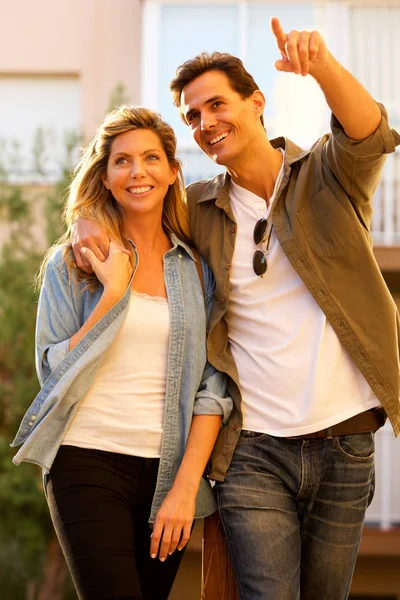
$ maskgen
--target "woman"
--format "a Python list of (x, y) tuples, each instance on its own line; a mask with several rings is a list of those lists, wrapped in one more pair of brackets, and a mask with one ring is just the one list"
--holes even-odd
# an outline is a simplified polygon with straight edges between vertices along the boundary
[[(175, 157), (176, 139), (172, 130), (157, 114), (140, 107), (121, 107), (106, 117), (77, 168), (65, 210), (67, 231), (61, 242), (69, 240), (71, 224), (78, 215), (103, 223), (112, 239), (109, 258), (102, 263), (88, 248), (82, 251), (94, 270), (94, 276), (77, 271), (69, 245), (60, 243), (48, 253), (41, 270), (42, 285), (38, 310), (36, 340), (36, 362), (42, 389), (24, 417), (13, 445), (23, 444), (13, 461), (17, 464), (24, 460), (39, 464), (44, 469), (46, 494), (50, 513), (78, 593), (82, 600), (117, 599), (166, 600), (174, 580), (185, 546), (190, 536), (193, 518), (206, 516), (216, 510), (212, 490), (203, 474), (222, 421), (227, 420), (233, 404), (226, 396), (226, 379), (206, 362), (206, 310), (194, 253), (191, 248), (180, 163)], [(214, 281), (206, 265), (202, 263), (207, 312), (212, 304)]]

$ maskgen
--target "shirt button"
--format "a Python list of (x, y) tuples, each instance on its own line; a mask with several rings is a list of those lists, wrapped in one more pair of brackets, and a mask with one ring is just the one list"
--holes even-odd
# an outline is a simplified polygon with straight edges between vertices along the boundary
[(233, 233), (236, 233), (237, 231), (237, 226), (235, 225), (233, 225), (231, 229), (232, 234)]
[(36, 415), (32, 415), (31, 417), (31, 421), (37, 420), (36, 419)]
[(232, 266), (231, 264), (227, 264), (226, 267), (227, 270), (230, 270)]
[(33, 422), (31, 421), (28, 423), (29, 427), (32, 427), (33, 426)]
[(178, 257), (181, 258), (182, 258), (182, 254), (178, 254)]

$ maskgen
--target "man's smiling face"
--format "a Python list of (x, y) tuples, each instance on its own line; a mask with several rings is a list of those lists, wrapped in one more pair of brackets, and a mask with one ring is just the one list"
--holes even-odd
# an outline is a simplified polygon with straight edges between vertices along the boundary
[(229, 79), (225, 73), (215, 70), (204, 73), (185, 86), (182, 92), (180, 109), (199, 147), (217, 163), (232, 169), (238, 160), (242, 162), (251, 156), (251, 148), (260, 134), (265, 135), (260, 120), (265, 103), (262, 93), (258, 90), (246, 99), (242, 98), (239, 93), (232, 89)]

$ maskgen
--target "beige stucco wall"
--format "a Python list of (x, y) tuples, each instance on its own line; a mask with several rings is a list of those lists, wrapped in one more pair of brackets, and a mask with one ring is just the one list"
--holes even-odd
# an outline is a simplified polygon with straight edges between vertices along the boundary
[(20, 0), (14, 4), (7, 0), (0, 0), (0, 74), (19, 75), (59, 75), (68, 74), (78, 76), (81, 82), (82, 104), (82, 127), (86, 137), (91, 137), (104, 115), (112, 91), (118, 82), (124, 83), (130, 102), (139, 103), (140, 96), (141, 0), (34, 0)]

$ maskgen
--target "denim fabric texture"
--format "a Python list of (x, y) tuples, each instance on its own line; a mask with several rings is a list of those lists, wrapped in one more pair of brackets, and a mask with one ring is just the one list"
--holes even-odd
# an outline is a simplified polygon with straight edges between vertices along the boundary
[[(37, 463), (47, 475), (66, 431), (80, 402), (88, 390), (105, 351), (111, 343), (126, 316), (130, 295), (130, 284), (119, 302), (99, 320), (73, 349), (68, 353), (69, 338), (81, 327), (100, 299), (102, 292), (101, 284), (93, 293), (85, 288), (85, 284), (77, 281), (74, 271), (70, 278), (63, 257), (64, 248), (59, 248), (48, 263), (39, 300), (36, 333), (36, 367), (42, 388), (25, 415), (12, 445), (23, 445), (12, 460), (17, 465), (24, 461)], [(206, 312), (210, 314), (215, 283), (210, 269), (202, 262), (206, 303), (206, 307), (193, 253), (189, 247), (171, 233), (173, 247), (164, 255), (164, 275), (169, 305), (170, 327), (168, 366), (160, 465), (150, 518), (152, 522), (161, 503), (171, 487), (183, 456), (193, 415), (204, 414), (222, 415), (224, 424), (232, 410), (232, 400), (226, 396), (226, 376), (207, 363), (206, 350)], [(196, 503), (196, 517), (202, 517), (215, 511), (215, 499), (209, 482), (202, 478)], [(136, 247), (132, 244), (137, 259)]]
[(274, 437), (266, 434), (242, 430), (240, 437), (224, 482), (216, 482), (219, 507), (233, 561), (241, 600), (300, 600), (310, 600), (345, 600), (348, 595), (360, 540), (365, 512), (373, 497), (374, 485), (374, 433), (367, 433), (338, 436), (328, 439), (295, 439)]

